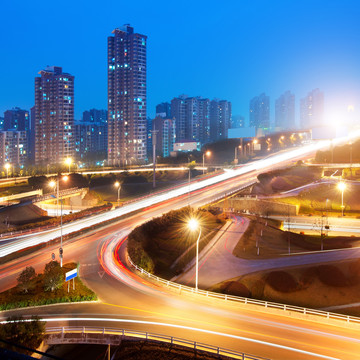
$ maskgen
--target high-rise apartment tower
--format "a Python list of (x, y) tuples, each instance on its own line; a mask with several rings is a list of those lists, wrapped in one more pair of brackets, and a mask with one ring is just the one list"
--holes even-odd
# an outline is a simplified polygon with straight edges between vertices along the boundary
[(146, 47), (147, 36), (134, 33), (134, 29), (128, 25), (123, 26), (112, 31), (113, 36), (108, 37), (108, 161), (109, 165), (124, 165), (135, 162), (140, 163), (144, 162), (146, 158)]
[(295, 95), (290, 92), (291, 91), (286, 91), (276, 100), (275, 105), (275, 126), (283, 130), (291, 130), (295, 129)]
[(34, 113), (35, 117), (33, 126), (34, 130), (35, 153), (33, 154), (36, 165), (46, 165), (50, 163), (55, 164), (63, 163), (66, 158), (74, 156), (74, 76), (67, 73), (63, 73), (61, 67), (52, 66), (40, 71), (41, 76), (35, 78), (35, 109)]

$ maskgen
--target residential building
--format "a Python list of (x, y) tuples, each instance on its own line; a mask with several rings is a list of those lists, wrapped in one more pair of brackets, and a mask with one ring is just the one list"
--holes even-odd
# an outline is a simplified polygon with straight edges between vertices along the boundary
[(108, 112), (106, 110), (90, 109), (92, 110), (87, 110), (83, 112), (83, 116), (82, 120), (85, 122), (102, 123), (107, 123)]
[(26, 163), (28, 158), (27, 149), (28, 144), (27, 139), (27, 131), (10, 130), (6, 131), (0, 131), (0, 165), (3, 169), (4, 164), (7, 163), (15, 167), (23, 167)]
[(263, 93), (257, 96), (250, 100), (249, 123), (250, 127), (254, 127), (257, 129), (262, 129), (266, 132), (270, 127), (270, 101), (269, 96)]
[(306, 97), (302, 98), (300, 101), (300, 125), (302, 129), (308, 129), (314, 127), (323, 125), (324, 107), (324, 93), (317, 88), (308, 93)]
[(76, 158), (84, 160), (102, 160), (106, 158), (107, 150), (107, 123), (99, 121), (100, 122), (91, 122), (79, 121), (75, 123), (74, 129), (75, 137), (75, 144)]
[(34, 157), (36, 165), (58, 164), (63, 163), (65, 159), (74, 157), (74, 76), (63, 72), (61, 67), (52, 66), (44, 69), (39, 72), (40, 76), (35, 78), (35, 109), (34, 113), (35, 117), (34, 122), (34, 144), (35, 150)]
[(187, 140), (190, 135), (189, 133), (188, 135), (188, 128), (186, 119), (186, 115), (185, 100), (187, 97), (187, 95), (180, 95), (180, 96), (172, 99), (171, 102), (171, 118), (175, 119), (176, 135), (176, 141), (182, 141)]
[(175, 138), (176, 138), (175, 131), (175, 121), (171, 119), (164, 119), (160, 116), (158, 116), (152, 121), (153, 129), (156, 133), (156, 154), (165, 157), (169, 157), (174, 148)]
[(135, 33), (133, 27), (125, 24), (123, 27), (114, 29), (112, 33), (114, 35), (108, 37), (108, 165), (124, 165), (136, 162), (141, 163), (145, 161), (146, 157), (146, 143), (147, 139), (146, 124), (146, 54), (146, 45), (147, 37), (141, 34)]
[(237, 128), (244, 128), (245, 126), (245, 117), (240, 115), (234, 115), (236, 116), (232, 116), (231, 123), (231, 127), (232, 129)]
[(279, 128), (279, 130), (292, 130), (296, 128), (295, 119), (295, 95), (290, 92), (291, 91), (286, 91), (276, 100), (275, 105), (275, 127)]
[(210, 140), (214, 142), (220, 140), (228, 138), (228, 129), (230, 128), (231, 120), (231, 103), (225, 100), (221, 100), (213, 99), (210, 104)]
[(29, 131), (30, 127), (30, 122), (29, 111), (20, 109), (19, 107), (16, 107), (12, 109), (4, 112), (4, 123), (3, 128), (4, 130), (8, 130), (13, 129), (19, 131)]
[(165, 103), (158, 104), (156, 107), (156, 117), (159, 116), (160, 116), (163, 118), (170, 119), (171, 117), (171, 104), (167, 102), (163, 102)]

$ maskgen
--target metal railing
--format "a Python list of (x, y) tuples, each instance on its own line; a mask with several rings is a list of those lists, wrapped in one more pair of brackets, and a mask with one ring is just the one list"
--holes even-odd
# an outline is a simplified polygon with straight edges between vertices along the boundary
[(210, 298), (215, 298), (227, 301), (232, 301), (248, 305), (254, 305), (263, 307), (269, 309), (274, 309), (298, 313), (304, 315), (312, 315), (327, 319), (339, 320), (344, 321), (347, 323), (360, 324), (360, 318), (358, 317), (346, 315), (319, 310), (307, 308), (284, 304), (267, 301), (253, 299), (249, 298), (217, 293), (200, 289), (196, 290), (195, 288), (166, 280), (152, 274), (141, 268), (132, 262), (131, 258), (128, 256), (129, 263), (142, 274), (155, 281), (171, 289), (176, 289), (180, 294), (182, 291), (193, 294), (198, 294)]
[[(50, 345), (52, 344), (77, 343), (91, 343), (117, 345), (121, 344), (121, 340), (127, 339), (131, 340), (138, 339), (143, 339), (149, 341), (159, 342), (186, 347), (195, 351), (201, 351), (226, 357), (245, 360), (269, 360), (268, 358), (260, 357), (245, 353), (185, 339), (177, 337), (141, 331), (121, 329), (111, 328), (89, 327), (80, 327), (52, 327), (46, 328), (46, 343)], [(99, 335), (96, 337), (88, 335)]]

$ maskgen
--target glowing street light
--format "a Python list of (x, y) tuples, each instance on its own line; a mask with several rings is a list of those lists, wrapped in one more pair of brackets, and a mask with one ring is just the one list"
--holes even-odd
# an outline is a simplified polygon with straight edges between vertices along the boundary
[(114, 185), (117, 189), (118, 187), (118, 198), (117, 196), (118, 208), (120, 205), (120, 195), (121, 185), (119, 181), (116, 181)]
[(11, 164), (9, 163), (5, 163), (4, 167), (5, 167), (7, 173), (7, 177), (8, 179), (9, 168), (10, 170)]
[(343, 202), (344, 194), (344, 190), (346, 189), (346, 185), (345, 182), (341, 181), (340, 181), (337, 186), (340, 191), (341, 191), (342, 201), (341, 210), (342, 208), (342, 216), (344, 216), (344, 200)]
[(68, 165), (69, 169), (69, 173), (70, 173), (70, 169), (72, 162), (73, 162), (71, 158), (66, 158), (65, 160), (65, 164)]
[[(62, 243), (63, 239), (62, 228), (62, 199), (61, 197), (61, 202), (60, 215), (61, 219), (60, 228), (60, 246), (59, 250), (60, 260), (60, 265), (62, 268), (63, 262), (63, 252)], [(49, 182), (49, 186), (54, 188), (54, 192), (56, 188), (56, 190), (57, 196), (56, 194), (57, 206), (57, 214), (58, 216), (58, 211), (59, 191), (59, 175), (56, 182), (53, 180)], [(64, 176), (63, 175), (62, 180), (66, 182), (68, 180), (68, 176)]]
[(205, 151), (207, 152), (203, 153), (203, 175), (205, 171), (205, 166), (204, 168), (205, 164), (205, 155), (209, 157), (211, 154), (211, 152), (209, 151)]
[(196, 231), (199, 227), (199, 233), (196, 244), (196, 269), (195, 286), (196, 292), (198, 289), (198, 269), (199, 251), (199, 242), (201, 235), (201, 228), (199, 222), (195, 219), (193, 218), (189, 220), (188, 225), (188, 226), (191, 231)]

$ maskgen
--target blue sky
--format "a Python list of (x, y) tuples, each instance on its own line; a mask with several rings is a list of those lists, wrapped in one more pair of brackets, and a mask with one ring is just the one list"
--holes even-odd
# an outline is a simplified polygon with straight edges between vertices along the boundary
[(242, 114), (248, 119), (249, 100), (263, 91), (270, 96), (272, 116), (274, 112), (274, 101), (283, 91), (290, 90), (295, 93), (298, 118), (298, 104), (301, 97), (314, 88), (319, 88), (324, 91), (327, 114), (340, 114), (351, 103), (359, 115), (360, 96), (360, 2), (347, 0), (337, 1), (328, 0), (270, 1), (243, 0), (203, 1), (142, 1), (69, 1), (53, 2), (20, 0), (4, 2), (1, 6), (0, 35), (1, 52), (0, 61), (0, 116), (7, 109), (16, 106), (28, 109), (34, 104), (34, 78), (39, 70), (48, 65), (62, 66), (64, 71), (75, 75), (75, 118), (79, 119), (83, 111), (92, 108), (107, 108), (107, 38), (114, 28), (129, 22), (137, 32), (148, 35), (148, 115), (153, 116), (155, 112), (155, 105), (181, 94), (226, 99), (233, 103), (233, 115)]

